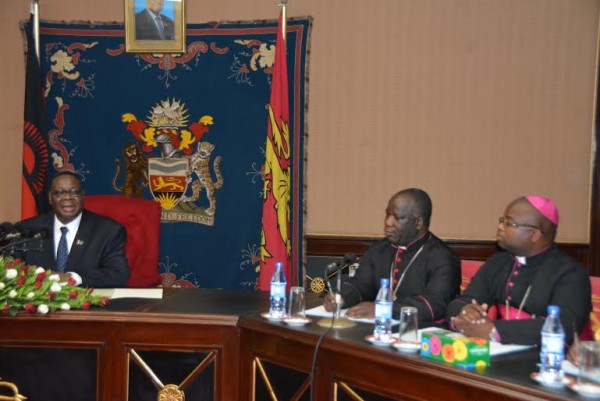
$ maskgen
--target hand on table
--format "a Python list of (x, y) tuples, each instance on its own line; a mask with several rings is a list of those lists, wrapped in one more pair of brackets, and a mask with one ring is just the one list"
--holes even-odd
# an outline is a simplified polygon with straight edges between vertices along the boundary
[(353, 307), (348, 309), (345, 316), (349, 318), (360, 319), (373, 319), (375, 314), (375, 304), (372, 302), (363, 302)]
[(483, 338), (489, 338), (490, 333), (494, 327), (494, 324), (487, 315), (488, 304), (478, 304), (474, 299), (471, 304), (465, 305), (457, 316), (451, 318), (451, 322), (455, 329), (468, 336)]

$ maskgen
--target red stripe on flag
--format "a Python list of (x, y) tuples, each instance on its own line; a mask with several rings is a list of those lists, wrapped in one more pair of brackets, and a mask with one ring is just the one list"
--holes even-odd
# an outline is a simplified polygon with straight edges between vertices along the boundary
[(292, 284), (290, 275), (291, 267), (290, 213), (291, 157), (290, 151), (289, 102), (286, 51), (282, 30), (282, 13), (280, 13), (277, 32), (277, 38), (270, 99), (265, 155), (263, 198), (263, 206), (259, 285), (260, 290), (269, 290), (271, 278), (275, 270), (275, 262), (282, 262), (289, 289)]

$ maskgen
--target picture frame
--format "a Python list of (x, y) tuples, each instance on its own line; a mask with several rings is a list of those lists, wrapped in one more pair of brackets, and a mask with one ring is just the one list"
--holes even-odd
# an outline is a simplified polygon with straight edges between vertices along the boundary
[(125, 31), (126, 53), (152, 53), (156, 54), (167, 53), (185, 53), (186, 48), (185, 31), (186, 26), (185, 13), (185, 0), (124, 0), (125, 16)]

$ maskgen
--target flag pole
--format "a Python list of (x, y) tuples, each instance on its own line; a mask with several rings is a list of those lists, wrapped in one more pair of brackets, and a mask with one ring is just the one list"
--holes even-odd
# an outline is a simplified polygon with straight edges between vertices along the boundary
[(35, 46), (35, 53), (39, 63), (40, 61), (40, 46), (39, 23), (39, 0), (32, 0), (31, 9), (31, 13), (33, 16), (33, 27), (32, 27)]
[(284, 41), (286, 41), (287, 21), (287, 6), (288, 0), (280, 0), (279, 6), (282, 8), (282, 33)]

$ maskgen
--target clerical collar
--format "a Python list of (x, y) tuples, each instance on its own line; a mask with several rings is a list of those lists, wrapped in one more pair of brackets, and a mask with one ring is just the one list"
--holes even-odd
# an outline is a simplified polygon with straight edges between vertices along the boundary
[(427, 241), (429, 238), (428, 233), (429, 235), (429, 231), (427, 231), (420, 235), (412, 241), (407, 245), (404, 246), (395, 244), (391, 244), (393, 248), (404, 250), (404, 251), (417, 248)]
[(532, 263), (540, 259), (551, 249), (552, 249), (554, 244), (552, 244), (547, 247), (543, 249), (539, 252), (533, 255), (528, 257), (520, 256), (513, 255), (516, 261), (521, 264), (526, 266), (527, 262)]

